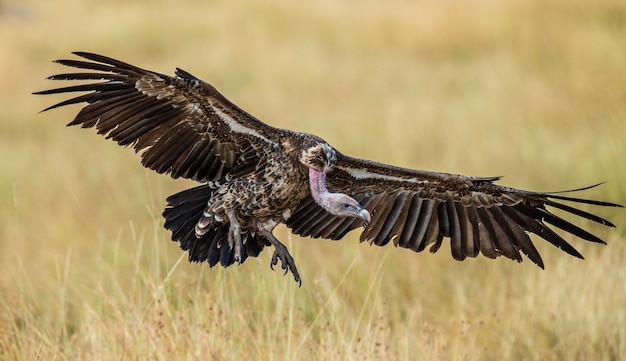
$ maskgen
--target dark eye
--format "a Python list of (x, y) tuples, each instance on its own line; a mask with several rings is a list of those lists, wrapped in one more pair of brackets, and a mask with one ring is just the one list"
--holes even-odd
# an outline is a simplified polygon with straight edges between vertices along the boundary
[(344, 209), (348, 209), (352, 207), (348, 204), (344, 203), (343, 206)]

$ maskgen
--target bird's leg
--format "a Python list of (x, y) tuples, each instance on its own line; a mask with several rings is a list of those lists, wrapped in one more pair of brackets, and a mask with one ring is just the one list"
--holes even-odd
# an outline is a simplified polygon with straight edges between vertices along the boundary
[(277, 264), (279, 259), (281, 262), (281, 266), (284, 271), (285, 269), (285, 275), (289, 270), (294, 276), (295, 281), (299, 283), (299, 286), (301, 286), (302, 282), (293, 259), (289, 253), (286, 247), (274, 236), (271, 231), (260, 229), (259, 233), (267, 239), (275, 248), (274, 254), (273, 254), (270, 266), (273, 271), (273, 266)]
[(226, 213), (230, 223), (228, 237), (228, 242), (230, 249), (234, 249), (234, 258), (235, 262), (241, 264), (243, 260), (242, 253), (243, 247), (241, 233), (241, 226), (235, 215), (234, 210), (228, 209)]

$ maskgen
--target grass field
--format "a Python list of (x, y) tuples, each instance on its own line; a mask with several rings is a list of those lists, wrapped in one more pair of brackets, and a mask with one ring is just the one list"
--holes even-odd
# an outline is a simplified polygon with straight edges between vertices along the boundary
[(605, 181), (609, 183), (578, 195), (626, 204), (626, 4), (622, 1), (441, 1), (437, 2), (324, 0), (308, 3), (290, 0), (252, 1), (153, 1), (3, 0), (0, 9), (0, 360), (19, 360), (617, 360), (626, 358), (626, 212), (621, 209), (592, 209), (617, 224), (617, 230), (575, 220), (607, 241), (607, 247), (567, 238), (587, 259), (581, 262), (540, 240), (536, 242), (547, 266), (544, 272), (528, 261), (519, 264), (503, 259), (454, 261), (446, 245), (436, 255), (359, 244), (357, 232), (340, 242), (297, 238), (281, 227), (277, 233), (293, 253), (304, 282), (300, 289), (291, 277), (269, 270), (271, 251), (228, 270), (190, 264), (162, 227), (161, 213), (167, 196), (190, 186), (191, 182), (160, 176), (142, 168), (136, 155), (86, 130), (64, 127), (80, 107), (36, 113), (62, 97), (36, 97), (29, 93), (59, 85), (44, 78), (67, 70), (50, 62), (77, 50), (99, 52), (150, 69), (170, 73), (178, 66), (212, 83), (234, 102), (271, 125), (316, 133), (345, 153), (409, 167), (476, 175), (505, 175), (501, 184), (533, 190), (569, 189)]

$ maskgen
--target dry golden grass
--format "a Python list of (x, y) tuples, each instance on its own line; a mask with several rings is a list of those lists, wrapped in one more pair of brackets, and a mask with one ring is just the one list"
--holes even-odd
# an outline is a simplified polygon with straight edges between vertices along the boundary
[(580, 221), (610, 243), (604, 247), (571, 239), (587, 259), (581, 262), (537, 240), (547, 266), (544, 272), (528, 262), (476, 259), (461, 263), (451, 260), (447, 246), (434, 255), (357, 244), (356, 233), (341, 242), (300, 239), (281, 227), (277, 235), (289, 244), (305, 282), (299, 290), (291, 278), (269, 270), (269, 252), (227, 270), (190, 264), (162, 227), (161, 212), (166, 196), (191, 185), (153, 174), (139, 165), (137, 156), (85, 130), (64, 128), (78, 108), (35, 114), (58, 99), (31, 96), (31, 92), (55, 86), (43, 78), (65, 70), (49, 62), (76, 50), (99, 52), (154, 70), (172, 72), (177, 65), (210, 82), (236, 103), (272, 125), (316, 133), (349, 154), (406, 166), (476, 175), (506, 175), (503, 184), (535, 190), (569, 189), (608, 180), (607, 184), (580, 195), (626, 204), (624, 159), (626, 149), (626, 6), (622, 1), (446, 1), (440, 2), (323, 0), (310, 4), (291, 0), (191, 2), (148, 1), (6, 0), (0, 3), (0, 226), (0, 360), (193, 360), (197, 359), (326, 360), (614, 360), (626, 358), (626, 256), (624, 210), (594, 209), (619, 225), (615, 230)]

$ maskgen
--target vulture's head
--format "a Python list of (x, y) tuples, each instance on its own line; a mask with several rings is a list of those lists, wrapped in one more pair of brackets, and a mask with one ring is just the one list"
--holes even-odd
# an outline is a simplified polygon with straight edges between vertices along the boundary
[(337, 216), (358, 218), (363, 220), (367, 226), (371, 221), (371, 216), (367, 209), (363, 207), (354, 199), (346, 194), (338, 193), (329, 193), (326, 197), (323, 208), (330, 213)]

